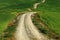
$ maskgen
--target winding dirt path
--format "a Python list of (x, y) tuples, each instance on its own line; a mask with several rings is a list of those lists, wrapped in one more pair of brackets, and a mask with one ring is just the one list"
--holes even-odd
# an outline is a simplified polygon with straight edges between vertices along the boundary
[(52, 40), (54, 39), (49, 39), (48, 37), (43, 35), (42, 33), (38, 31), (37, 27), (33, 24), (32, 20), (31, 15), (35, 14), (37, 12), (26, 12), (26, 13), (20, 16), (19, 15), (18, 25), (16, 29), (16, 31), (15, 36), (16, 40)]

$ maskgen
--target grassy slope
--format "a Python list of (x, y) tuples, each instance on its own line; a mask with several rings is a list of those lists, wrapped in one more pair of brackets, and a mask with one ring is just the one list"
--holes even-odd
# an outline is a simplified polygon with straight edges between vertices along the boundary
[(43, 4), (38, 7), (38, 11), (40, 11), (39, 14), (39, 15), (44, 22), (49, 26), (47, 27), (53, 30), (58, 34), (60, 34), (60, 7), (59, 3), (60, 5), (60, 0), (46, 0), (45, 4)]
[(14, 0), (0, 0), (0, 34), (7, 28), (7, 24), (16, 17), (16, 14), (24, 10), (26, 10), (22, 8), (24, 8), (22, 4), (22, 6), (19, 5), (18, 1)]
[[(7, 28), (7, 24), (16, 17), (16, 14), (20, 13), (21, 12), (23, 11), (24, 12), (24, 11), (27, 11), (26, 8), (32, 7), (32, 5), (30, 4), (30, 1), (29, 2), (27, 1), (27, 4), (26, 1), (24, 2), (24, 0), (0, 0), (0, 35)], [(34, 3), (32, 2), (32, 3)], [(32, 0), (31, 0), (32, 1)], [(33, 0), (34, 1), (34, 0)], [(29, 3), (29, 4), (28, 3)], [(26, 4), (26, 5), (25, 5)]]
[[(56, 31), (56, 33), (60, 34), (60, 29), (59, 26), (60, 26), (60, 22), (59, 22), (60, 18), (59, 17), (60, 17), (60, 5), (59, 4), (60, 4), (60, 1), (59, 0), (46, 0), (46, 3), (41, 5), (41, 6), (39, 6), (37, 10), (39, 11), (39, 16), (41, 16), (41, 18), (48, 25), (49, 28), (51, 28), (53, 30)], [(7, 25), (12, 19), (16, 17), (16, 14), (21, 11), (24, 11), (24, 8), (28, 8), (28, 7), (31, 7), (29, 5), (27, 6), (27, 5), (21, 5), (21, 6), (19, 5), (19, 1), (16, 1), (16, 0), (5, 0), (5, 1), (4, 0), (0, 0), (0, 33), (2, 33), (5, 30)], [(21, 10), (21, 9), (23, 9)], [(42, 12), (42, 13), (41, 13)], [(41, 13), (41, 14), (40, 14)]]

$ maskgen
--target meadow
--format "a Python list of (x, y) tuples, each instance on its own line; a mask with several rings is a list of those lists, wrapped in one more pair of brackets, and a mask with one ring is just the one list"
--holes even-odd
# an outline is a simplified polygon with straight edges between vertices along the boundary
[[(46, 27), (54, 31), (54, 33), (55, 31), (57, 35), (60, 35), (60, 0), (45, 0), (47, 1), (43, 4), (40, 4), (36, 10), (35, 11), (39, 12), (38, 13), (39, 18), (47, 25), (48, 25), (48, 27)], [(26, 3), (20, 4), (22, 3), (18, 0), (19, 1), (15, 0), (0, 0), (0, 36), (4, 31), (5, 30), (8, 28), (8, 24), (15, 18), (17, 17), (15, 16), (21, 12), (27, 11), (27, 8), (31, 8), (34, 10), (33, 8), (32, 8), (32, 4), (35, 4), (33, 2), (29, 4), (24, 4)], [(39, 25), (38, 27), (40, 27)], [(28, 2), (28, 1), (27, 0), (27, 2)], [(37, 22), (37, 24), (38, 24), (38, 23)], [(10, 28), (9, 27), (9, 29), (10, 29)], [(14, 29), (14, 28), (13, 27), (13, 29)]]

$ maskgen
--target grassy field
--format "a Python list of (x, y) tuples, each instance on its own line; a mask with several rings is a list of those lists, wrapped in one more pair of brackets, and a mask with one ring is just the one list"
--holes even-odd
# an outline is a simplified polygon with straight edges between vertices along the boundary
[[(19, 12), (21, 12), (25, 10), (23, 6), (20, 6), (18, 5), (17, 1), (14, 0), (9, 0), (9, 1), (8, 0), (5, 0), (5, 1), (4, 0), (0, 0), (0, 35), (7, 28), (8, 24), (11, 21), (14, 19)], [(16, 3), (17, 3), (17, 4)], [(22, 8), (21, 7), (22, 7)], [(21, 9), (20, 8), (21, 8)]]
[(50, 28), (56, 32), (58, 34), (60, 34), (60, 4), (59, 6), (60, 1), (58, 0), (56, 1), (58, 2), (51, 0), (53, 1), (48, 1), (43, 5), (39, 6), (38, 9), (39, 13), (38, 13), (40, 17), (48, 26), (48, 28)]
[[(36, 10), (37, 11), (40, 18), (46, 25), (48, 25), (48, 28), (50, 28), (51, 30), (55, 31), (55, 32), (60, 35), (60, 0), (46, 0), (46, 2), (44, 4), (40, 4)], [(31, 4), (27, 4), (27, 5), (26, 4), (20, 4), (20, 1), (19, 0), (17, 1), (17, 0), (10, 0), (8, 1), (8, 0), (0, 0), (0, 34), (2, 34), (4, 30), (6, 30), (7, 27), (9, 22), (11, 21), (16, 17), (17, 14), (21, 12), (27, 11), (27, 8), (31, 8), (33, 4), (32, 3), (34, 2), (31, 3)], [(28, 3), (29, 3), (29, 2)], [(31, 4), (32, 4), (32, 5)]]

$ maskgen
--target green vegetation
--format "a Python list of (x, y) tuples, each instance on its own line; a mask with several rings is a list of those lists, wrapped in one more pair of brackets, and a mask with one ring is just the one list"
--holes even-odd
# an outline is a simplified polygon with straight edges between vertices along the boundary
[(26, 10), (27, 5), (25, 5), (25, 9), (23, 5), (19, 6), (21, 5), (16, 1), (18, 0), (8, 0), (10, 1), (6, 0), (0, 0), (0, 35), (7, 27), (9, 22), (13, 20), (16, 16), (16, 14), (20, 13), (21, 12)]
[[(0, 0), (0, 36), (3, 32), (3, 31), (7, 29), (8, 27), (9, 22), (10, 22), (15, 18), (17, 17), (15, 16), (21, 12), (27, 11), (27, 8), (32, 8), (34, 3), (39, 2), (41, 2), (41, 0)], [(43, 4), (40, 4), (36, 10), (34, 10), (38, 12), (39, 19), (40, 18), (47, 26), (48, 24), (48, 28), (56, 32), (56, 34), (60, 35), (60, 0), (45, 0), (47, 1)], [(40, 28), (39, 24), (38, 27)], [(38, 24), (38, 23), (37, 22), (37, 24)], [(9, 30), (10, 30), (10, 29), (9, 28)], [(11, 28), (11, 30), (12, 30), (12, 29)]]
[(47, 1), (46, 2), (46, 3), (38, 7), (39, 15), (42, 20), (48, 25), (48, 27), (55, 31), (57, 34), (60, 34), (60, 21), (59, 23), (60, 19), (60, 4), (59, 6), (60, 2), (59, 0), (49, 0)]

